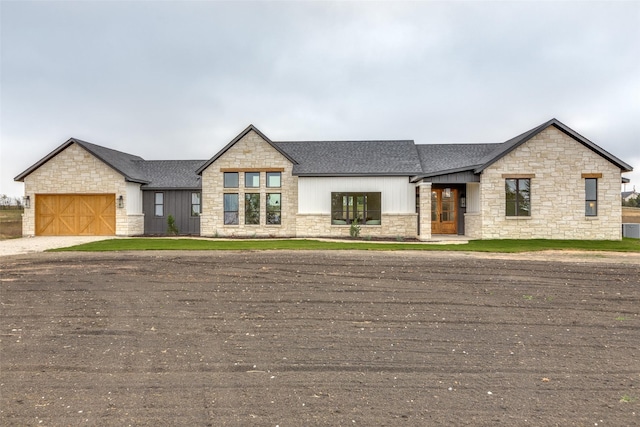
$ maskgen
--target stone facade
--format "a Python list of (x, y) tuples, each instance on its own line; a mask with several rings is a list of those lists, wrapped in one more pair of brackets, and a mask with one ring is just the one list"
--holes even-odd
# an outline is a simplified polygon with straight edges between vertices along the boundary
[[(123, 176), (108, 166), (81, 147), (74, 143), (24, 178), (25, 194), (32, 202), (31, 208), (25, 209), (23, 217), (23, 236), (35, 236), (35, 203), (37, 203), (36, 194), (96, 194), (113, 193), (116, 198), (121, 195), (126, 198), (126, 183)], [(134, 235), (143, 233), (143, 222), (138, 219), (139, 215), (128, 216), (124, 208), (116, 208), (116, 235)]]
[[(481, 219), (480, 233), (472, 232), (483, 239), (533, 239), (537, 238), (552, 239), (621, 239), (620, 169), (605, 159), (554, 127), (550, 126), (494, 163), (482, 172), (480, 193)], [(531, 215), (527, 217), (505, 217), (505, 179), (510, 176), (531, 175)], [(584, 174), (602, 174), (598, 181), (598, 217), (585, 217), (585, 183)], [(475, 224), (467, 230), (476, 230)]]
[[(200, 218), (201, 236), (223, 236), (290, 237), (296, 235), (296, 221), (298, 194), (298, 178), (292, 175), (293, 164), (272, 146), (255, 132), (251, 130), (226, 151), (202, 172), (202, 213)], [(260, 225), (245, 225), (244, 193), (260, 193)], [(223, 193), (237, 193), (239, 201), (239, 225), (224, 225)], [(281, 193), (281, 225), (266, 225), (266, 197), (267, 193)], [(266, 188), (266, 171), (281, 170), (281, 188)], [(239, 188), (224, 188), (223, 175), (224, 171), (228, 172), (239, 171)], [(260, 172), (260, 188), (245, 188), (244, 175), (245, 171)]]
[(431, 214), (431, 196), (432, 182), (423, 182), (418, 185), (419, 190), (420, 216), (419, 223), (420, 227), (418, 239), (425, 241), (430, 240), (432, 235)]
[(481, 238), (482, 233), (481, 226), (482, 228), (481, 217), (481, 213), (464, 213), (465, 229), (465, 236), (472, 238), (477, 239)]
[[(387, 214), (381, 213), (381, 225), (360, 225), (360, 236), (365, 237), (369, 236), (374, 237), (397, 238), (395, 237), (412, 238), (416, 237), (417, 223), (417, 214)], [(350, 237), (350, 225), (339, 225), (331, 224), (331, 214), (298, 214), (296, 222), (297, 226), (296, 237)]]

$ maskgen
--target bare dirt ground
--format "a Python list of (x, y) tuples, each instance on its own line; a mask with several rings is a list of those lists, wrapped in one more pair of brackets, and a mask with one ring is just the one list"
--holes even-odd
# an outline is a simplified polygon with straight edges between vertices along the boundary
[(547, 255), (547, 259), (450, 253), (294, 252), (250, 252), (48, 253), (6, 257), (1, 260), (0, 425), (71, 425), (310, 426), (487, 425), (631, 426), (640, 424), (640, 268), (637, 255)]

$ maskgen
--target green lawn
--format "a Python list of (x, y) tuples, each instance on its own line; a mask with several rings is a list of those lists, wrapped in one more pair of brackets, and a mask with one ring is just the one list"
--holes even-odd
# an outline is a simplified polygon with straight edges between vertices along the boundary
[(619, 252), (640, 252), (640, 240), (625, 238), (620, 241), (547, 240), (473, 240), (466, 244), (389, 243), (352, 241), (336, 242), (313, 240), (268, 239), (260, 240), (236, 240), (173, 238), (130, 238), (128, 239), (115, 239), (96, 242), (65, 248), (55, 249), (51, 251), (118, 251), (141, 250), (365, 250), (396, 251), (401, 250), (498, 252), (507, 253), (550, 250), (614, 251)]

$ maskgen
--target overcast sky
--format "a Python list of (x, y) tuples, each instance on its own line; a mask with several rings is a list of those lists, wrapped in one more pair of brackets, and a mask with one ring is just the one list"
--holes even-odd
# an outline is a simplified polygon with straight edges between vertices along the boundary
[(629, 176), (640, 191), (640, 1), (568, 2), (330, 2), (36, 1), (1, 1), (0, 194), (23, 195), (23, 186), (12, 179), (72, 136), (149, 159), (209, 159), (251, 122), (273, 140), (382, 139), (412, 139), (419, 143), (502, 142), (554, 117), (637, 169)]

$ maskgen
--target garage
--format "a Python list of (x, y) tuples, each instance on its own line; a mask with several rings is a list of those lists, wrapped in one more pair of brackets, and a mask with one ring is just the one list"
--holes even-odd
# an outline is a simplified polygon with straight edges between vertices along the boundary
[(36, 194), (35, 201), (35, 209), (36, 235), (47, 236), (80, 235), (94, 235), (98, 236), (115, 235), (116, 225), (115, 194)]

